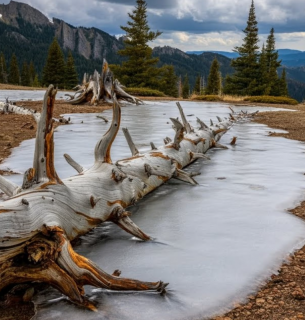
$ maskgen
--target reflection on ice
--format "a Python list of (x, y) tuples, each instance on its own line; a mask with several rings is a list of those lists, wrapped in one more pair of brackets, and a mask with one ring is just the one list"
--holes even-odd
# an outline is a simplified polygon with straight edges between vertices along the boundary
[[(256, 289), (271, 273), (275, 272), (287, 254), (304, 242), (305, 226), (303, 222), (285, 211), (288, 207), (293, 207), (301, 200), (304, 189), (304, 171), (303, 160), (304, 144), (278, 137), (268, 137), (269, 128), (255, 123), (243, 123), (235, 125), (222, 139), (221, 143), (230, 146), (228, 150), (209, 150), (211, 161), (199, 160), (186, 170), (201, 171), (202, 175), (195, 177), (199, 184), (195, 187), (173, 180), (149, 195), (131, 209), (135, 223), (156, 240), (147, 243), (136, 241), (111, 223), (105, 223), (83, 237), (76, 250), (91, 259), (109, 273), (118, 268), (122, 271), (122, 276), (151, 281), (163, 280), (170, 283), (168, 293), (163, 297), (153, 293), (121, 293), (87, 287), (87, 295), (98, 303), (98, 312), (94, 313), (76, 307), (64, 299), (55, 300), (61, 295), (53, 290), (46, 290), (38, 301), (38, 319), (56, 319), (60, 317), (70, 319), (118, 319), (122, 320), (149, 319), (197, 319), (220, 312)], [(61, 179), (76, 173), (65, 162), (62, 156), (66, 152), (87, 169), (93, 162), (93, 149), (98, 138), (110, 126), (92, 114), (72, 114), (73, 124), (58, 128), (55, 135), (56, 167)], [(149, 149), (151, 140), (157, 146), (163, 144), (163, 137), (175, 135), (168, 120), (179, 115), (173, 102), (158, 102), (143, 106), (131, 106), (122, 109), (122, 127), (128, 127), (135, 143), (142, 152)], [(228, 107), (221, 104), (213, 104), (182, 102), (190, 123), (196, 126), (196, 115), (206, 122), (218, 115), (224, 118), (228, 113)], [(31, 166), (34, 146), (32, 140), (23, 143), (2, 166), (22, 172)], [(114, 144), (112, 155), (113, 161), (130, 156), (130, 151), (121, 132)], [(236, 146), (228, 145), (234, 135), (238, 137)], [(111, 112), (107, 110), (106, 117), (111, 118)]]

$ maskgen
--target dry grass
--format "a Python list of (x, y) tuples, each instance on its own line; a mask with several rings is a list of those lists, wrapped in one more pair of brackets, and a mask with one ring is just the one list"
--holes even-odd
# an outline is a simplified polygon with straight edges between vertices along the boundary
[(46, 88), (38, 87), (33, 87), (19, 86), (10, 84), (6, 84), (0, 83), (0, 90), (46, 90)]
[[(217, 101), (221, 101), (231, 103), (237, 103), (245, 101), (243, 100), (249, 97), (247, 96), (242, 96), (224, 95), (218, 95), (218, 96), (220, 98), (211, 100), (209, 99), (204, 99), (201, 97), (209, 97), (212, 95), (202, 95), (192, 94), (190, 98), (192, 100), (196, 100)], [(217, 97), (217, 96), (213, 95), (213, 97)]]
[(243, 99), (245, 99), (249, 96), (238, 96), (228, 95), (224, 95), (222, 96), (224, 101), (229, 102), (241, 102), (245, 100)]

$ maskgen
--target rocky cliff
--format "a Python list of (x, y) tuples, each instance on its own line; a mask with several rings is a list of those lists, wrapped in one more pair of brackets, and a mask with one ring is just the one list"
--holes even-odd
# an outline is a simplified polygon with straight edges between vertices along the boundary
[(95, 28), (74, 27), (61, 20), (53, 18), (55, 30), (55, 35), (58, 39), (64, 49), (68, 49), (72, 51), (76, 52), (81, 55), (87, 59), (102, 59), (112, 54), (116, 54), (117, 51), (122, 48), (122, 43), (115, 38), (104, 32)]
[(50, 24), (49, 19), (36, 9), (27, 4), (14, 1), (11, 1), (8, 5), (0, 4), (0, 14), (1, 16), (0, 21), (12, 26), (19, 28), (20, 24), (19, 25), (20, 18), (27, 22), (31, 24), (38, 25), (36, 26), (42, 25), (42, 26)]
[[(20, 3), (12, 0), (8, 5), (2, 4), (0, 6), (0, 22), (11, 28), (6, 28), (4, 33), (7, 37), (11, 37), (23, 43), (30, 41), (29, 36), (25, 30), (31, 28), (31, 32), (33, 32), (33, 26), (36, 33), (43, 33), (48, 28), (48, 35), (51, 31), (55, 37), (57, 37), (59, 42), (63, 49), (70, 50), (74, 53), (80, 55), (86, 59), (101, 60), (105, 58), (112, 62), (118, 58), (112, 60), (111, 55), (116, 56), (117, 51), (122, 47), (122, 42), (119, 41), (114, 37), (102, 31), (95, 28), (74, 27), (61, 20), (54, 18), (52, 22), (44, 15), (41, 12), (25, 3)], [(32, 46), (36, 46), (34, 42)], [(46, 44), (49, 46), (50, 42)], [(2, 25), (2, 31), (4, 28)], [(48, 41), (50, 40), (48, 36)]]

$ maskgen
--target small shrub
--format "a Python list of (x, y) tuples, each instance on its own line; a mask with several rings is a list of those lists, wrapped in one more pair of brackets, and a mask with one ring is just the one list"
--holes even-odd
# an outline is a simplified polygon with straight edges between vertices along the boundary
[(299, 102), (294, 99), (286, 97), (274, 96), (251, 96), (245, 98), (244, 101), (255, 102), (261, 103), (280, 104), (297, 105), (298, 103)]
[(245, 98), (247, 98), (247, 96), (242, 96), (232, 95), (224, 94), (226, 95), (222, 95), (224, 101), (229, 102), (239, 102), (244, 101)]
[(200, 96), (195, 96), (192, 98), (193, 100), (208, 101), (223, 101), (223, 98), (221, 96), (215, 95), (198, 95)]
[(156, 90), (148, 88), (124, 88), (125, 92), (126, 92), (129, 94), (137, 96), (147, 96), (160, 97), (164, 97), (166, 96), (163, 92)]

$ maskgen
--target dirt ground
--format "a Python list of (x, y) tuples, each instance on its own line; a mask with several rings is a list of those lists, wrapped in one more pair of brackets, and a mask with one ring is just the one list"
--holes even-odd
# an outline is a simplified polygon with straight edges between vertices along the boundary
[[(210, 319), (213, 320), (257, 320), (261, 319), (284, 320), (305, 319), (305, 246), (289, 257), (279, 270), (278, 275), (272, 275), (269, 281), (258, 291), (256, 295), (250, 296), (245, 304), (241, 305), (235, 305), (234, 309), (224, 315)], [(285, 111), (260, 113), (255, 117), (254, 121), (265, 124), (272, 128), (287, 130), (290, 133), (274, 133), (270, 129), (270, 135), (275, 136), (281, 136), (291, 139), (305, 141), (305, 105), (292, 106), (272, 105), (274, 107), (292, 109), (297, 110), (293, 112)], [(36, 125), (31, 116), (7, 115), (0, 114), (0, 163), (9, 156), (13, 148), (19, 145), (21, 141), (35, 137), (36, 129)], [(10, 298), (10, 304), (6, 300), (8, 296), (0, 296), (0, 320), (12, 320), (16, 319), (25, 320), (30, 319), (34, 314), (34, 305), (30, 302), (24, 303)], [(111, 107), (110, 105), (104, 104), (95, 107), (85, 106), (72, 106), (62, 101), (58, 101), (56, 104), (54, 117), (59, 118), (61, 114), (67, 113), (100, 112)], [(301, 205), (289, 212), (305, 220), (305, 200)], [(19, 104), (40, 111), (42, 102), (24, 101)], [(11, 174), (3, 171), (0, 174)], [(15, 307), (18, 302), (18, 308)]]
[[(36, 137), (36, 123), (33, 117), (29, 115), (5, 114), (0, 114), (0, 163), (10, 155), (12, 148), (16, 147), (24, 140), (30, 139)], [(110, 104), (104, 103), (97, 106), (75, 106), (68, 104), (64, 101), (57, 101), (54, 108), (54, 117), (60, 120), (61, 114), (78, 113), (100, 113), (112, 107)], [(17, 104), (18, 106), (22, 106), (40, 111), (42, 106), (42, 102), (32, 101), (23, 101)], [(7, 174), (9, 173), (4, 173), (0, 169), (0, 174)]]

